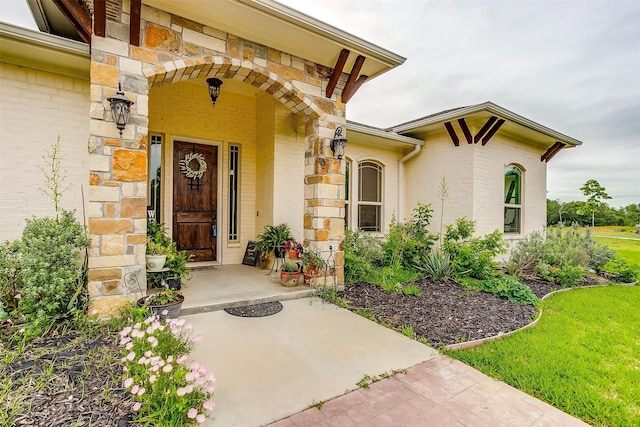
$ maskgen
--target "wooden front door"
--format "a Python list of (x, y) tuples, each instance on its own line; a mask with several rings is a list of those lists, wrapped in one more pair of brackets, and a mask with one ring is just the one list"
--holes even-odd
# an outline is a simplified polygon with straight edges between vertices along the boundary
[(216, 260), (217, 234), (217, 175), (218, 147), (214, 146), (174, 141), (174, 167), (173, 174), (174, 178), (173, 199), (173, 239), (177, 244), (178, 250), (186, 250), (188, 254), (193, 255), (193, 261), (207, 261)]

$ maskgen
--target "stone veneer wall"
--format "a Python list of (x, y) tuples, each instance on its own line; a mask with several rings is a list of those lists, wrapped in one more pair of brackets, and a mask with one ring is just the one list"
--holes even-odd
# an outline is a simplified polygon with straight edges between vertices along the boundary
[[(148, 114), (149, 87), (203, 77), (233, 78), (262, 89), (305, 120), (305, 242), (311, 247), (327, 250), (330, 245), (334, 248), (339, 283), (343, 283), (343, 257), (341, 245), (344, 237), (344, 165), (332, 156), (329, 147), (335, 127), (345, 124), (345, 107), (337, 97), (326, 99), (321, 96), (328, 77), (326, 68), (286, 53), (144, 5), (142, 10), (141, 47), (128, 44), (129, 20), (127, 5), (122, 8), (118, 21), (107, 21), (107, 38), (93, 36), (91, 58), (89, 165), (89, 232), (92, 238), (89, 262), (89, 291), (94, 309), (104, 316), (112, 314), (116, 308), (138, 295), (139, 286), (146, 284), (144, 262), (146, 235)], [(108, 98), (116, 93), (119, 81), (127, 97), (134, 101), (129, 122), (121, 137), (112, 121)]]

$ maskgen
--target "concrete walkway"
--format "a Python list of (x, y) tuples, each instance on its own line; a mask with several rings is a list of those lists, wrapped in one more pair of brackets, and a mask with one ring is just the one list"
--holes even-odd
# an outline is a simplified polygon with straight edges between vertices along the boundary
[(203, 336), (192, 355), (193, 359), (203, 363), (217, 378), (215, 397), (216, 408), (203, 426), (248, 427), (264, 425), (304, 410), (316, 402), (325, 401), (357, 388), (356, 383), (366, 375), (377, 375), (395, 370), (408, 368), (436, 356), (437, 352), (392, 330), (380, 326), (359, 316), (330, 304), (323, 304), (321, 300), (307, 298), (283, 302), (283, 310), (276, 315), (258, 318), (242, 318), (220, 311), (183, 316), (185, 320), (193, 325), (195, 333)]
[[(315, 299), (307, 298), (283, 302), (284, 309), (276, 315), (259, 318), (241, 318), (219, 311), (183, 316), (203, 338), (192, 354), (193, 359), (203, 363), (217, 378), (215, 397), (216, 408), (203, 426), (248, 427), (267, 425), (277, 421), (276, 426), (373, 426), (514, 425), (523, 426), (564, 425), (586, 425), (554, 408), (500, 382), (496, 381), (461, 363), (440, 355), (434, 350), (350, 312)], [(399, 374), (371, 385), (369, 389), (358, 389), (356, 383), (366, 375), (373, 376), (409, 368), (407, 374)], [(320, 410), (308, 407), (320, 402), (325, 402)]]

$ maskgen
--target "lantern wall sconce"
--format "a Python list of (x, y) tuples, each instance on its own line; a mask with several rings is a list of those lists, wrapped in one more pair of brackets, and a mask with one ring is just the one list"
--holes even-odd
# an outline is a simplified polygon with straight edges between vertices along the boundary
[(220, 79), (216, 78), (208, 78), (206, 81), (208, 86), (209, 94), (214, 107), (218, 98), (220, 94), (220, 88), (223, 83)]
[(333, 153), (338, 159), (342, 159), (345, 152), (345, 148), (347, 143), (347, 139), (343, 137), (342, 133), (343, 131), (342, 127), (338, 127), (335, 132), (334, 137), (330, 143), (330, 147)]
[(115, 96), (106, 99), (110, 102), (111, 108), (112, 116), (115, 123), (120, 133), (120, 137), (122, 137), (122, 133), (129, 120), (130, 112), (130, 106), (134, 104), (134, 102), (129, 100), (124, 94), (121, 88), (121, 84), (119, 83), (118, 91), (117, 91)]

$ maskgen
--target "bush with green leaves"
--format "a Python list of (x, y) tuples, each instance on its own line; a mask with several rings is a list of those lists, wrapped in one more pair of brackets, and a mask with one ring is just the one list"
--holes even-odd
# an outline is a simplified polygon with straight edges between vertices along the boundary
[(346, 284), (363, 281), (368, 281), (371, 272), (382, 265), (384, 255), (380, 241), (366, 232), (358, 229), (354, 231), (350, 230), (345, 230), (344, 252), (345, 261), (344, 270)]
[(28, 219), (21, 240), (16, 243), (18, 265), (14, 267), (19, 270), (15, 284), (15, 289), (19, 297), (15, 313), (33, 326), (36, 331), (60, 319), (84, 313), (88, 305), (88, 295), (86, 287), (86, 255), (82, 250), (87, 248), (90, 241), (84, 229), (75, 218), (73, 212), (61, 211), (57, 218), (48, 217)]
[(611, 279), (621, 283), (634, 283), (640, 276), (640, 270), (637, 266), (629, 264), (623, 257), (614, 257), (605, 265), (603, 269), (606, 275), (611, 278)]
[(428, 230), (433, 211), (429, 205), (418, 203), (418, 205), (414, 210), (411, 219), (405, 222), (400, 222), (393, 219), (389, 227), (389, 231), (385, 237), (385, 241), (383, 245), (384, 255), (384, 264), (387, 265), (401, 264), (404, 268), (412, 268), (418, 262), (423, 254), (431, 249), (438, 236)]
[(160, 287), (163, 280), (170, 278), (178, 279), (179, 280), (191, 278), (191, 270), (188, 266), (188, 262), (192, 259), (192, 256), (188, 256), (186, 251), (178, 251), (176, 243), (171, 240), (166, 234), (165, 224), (150, 220), (147, 223), (147, 254), (156, 253), (166, 255), (166, 261), (164, 266), (168, 271), (151, 275), (148, 279), (152, 282), (152, 287)]
[(544, 235), (538, 231), (534, 231), (518, 242), (513, 248), (510, 253), (509, 258), (505, 266), (508, 273), (517, 277), (535, 277), (538, 273), (538, 264), (545, 259), (545, 254), (548, 249), (546, 244)]
[(20, 271), (20, 264), (19, 241), (5, 242), (0, 244), (0, 323), (3, 323), (9, 316), (11, 312), (17, 308), (18, 300), (16, 296), (20, 297), (18, 290), (18, 282)]
[(587, 272), (584, 268), (567, 264), (560, 266), (562, 267), (551, 266), (543, 262), (538, 265), (538, 272), (540, 277), (544, 279), (558, 284), (565, 288), (579, 286), (587, 274)]
[(498, 264), (494, 260), (497, 255), (505, 252), (506, 245), (502, 239), (502, 233), (498, 230), (482, 237), (472, 237), (475, 229), (475, 222), (465, 218), (461, 218), (456, 221), (455, 225), (447, 225), (444, 241), (444, 250), (450, 255), (454, 275), (459, 276), (467, 276), (478, 279), (487, 279), (495, 276), (498, 272)]
[(529, 287), (520, 282), (515, 277), (505, 276), (481, 280), (468, 277), (456, 279), (459, 283), (468, 288), (489, 293), (516, 303), (527, 305), (537, 305), (540, 300), (532, 291)]
[(592, 238), (589, 229), (583, 235), (575, 226), (563, 232), (560, 228), (553, 227), (548, 229), (546, 235), (546, 242), (548, 249), (545, 253), (545, 258), (542, 260), (551, 266), (562, 267), (566, 265), (586, 269), (591, 268), (599, 272), (605, 264), (615, 255), (615, 251), (608, 248), (604, 245), (598, 243)]

